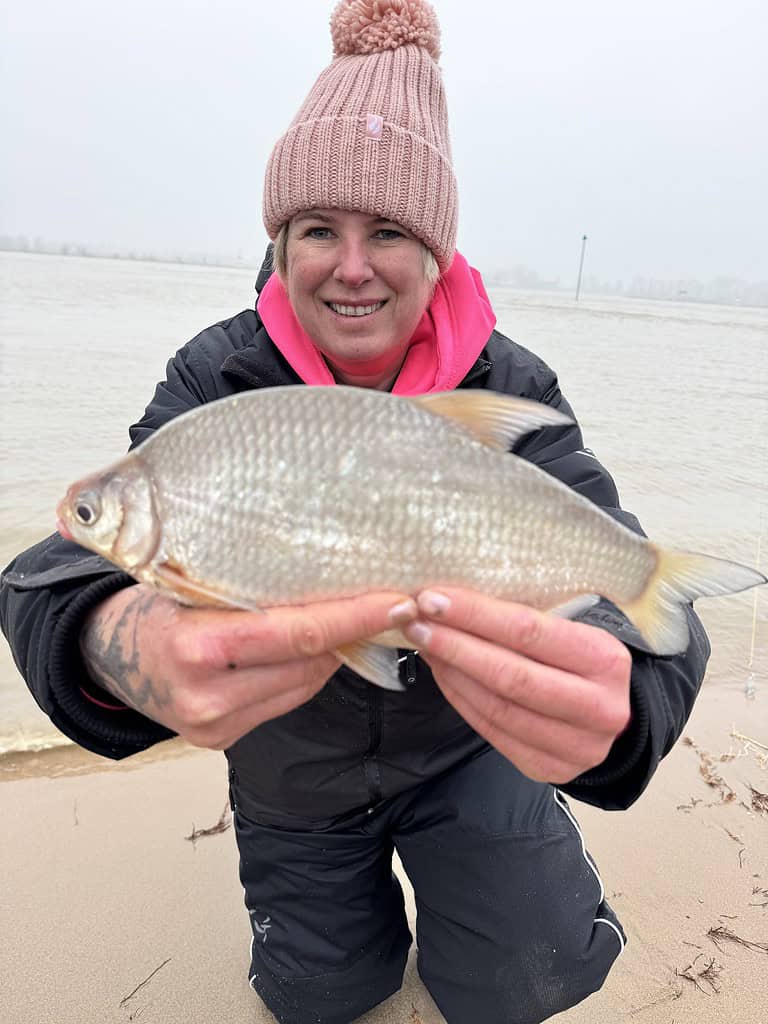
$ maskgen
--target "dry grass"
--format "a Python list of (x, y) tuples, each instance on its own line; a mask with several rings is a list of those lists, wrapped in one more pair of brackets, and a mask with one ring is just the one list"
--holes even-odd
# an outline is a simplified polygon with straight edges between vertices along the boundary
[(749, 791), (750, 789), (752, 810), (762, 814), (768, 813), (768, 794), (762, 792), (756, 789), (752, 785), (748, 785)]
[(719, 950), (723, 951), (719, 942), (727, 941), (741, 946), (750, 950), (768, 955), (768, 943), (755, 942), (744, 938), (736, 934), (729, 928), (721, 925), (716, 927), (710, 928), (707, 935)]
[[(708, 995), (719, 994), (720, 990), (718, 979), (723, 968), (713, 957), (706, 959), (703, 953), (699, 953), (687, 967), (682, 970), (676, 970), (677, 976), (693, 983), (696, 988)], [(700, 959), (705, 962), (699, 964)]]
[[(715, 758), (707, 752), (700, 749), (691, 738), (685, 736), (683, 743), (693, 749), (698, 756), (700, 761), (699, 771), (705, 783), (711, 788), (716, 790), (719, 794), (721, 803), (728, 803), (736, 800), (736, 793), (719, 774), (715, 767)], [(729, 759), (728, 755), (723, 755), (723, 759)]]
[(219, 819), (214, 825), (208, 828), (198, 829), (193, 825), (192, 832), (184, 838), (194, 844), (198, 839), (215, 835), (225, 832), (232, 825), (232, 820), (228, 801)]

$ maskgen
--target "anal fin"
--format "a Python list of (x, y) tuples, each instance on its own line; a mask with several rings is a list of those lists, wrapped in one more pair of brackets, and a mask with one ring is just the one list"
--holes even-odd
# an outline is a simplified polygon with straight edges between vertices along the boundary
[(553, 608), (548, 610), (548, 613), (561, 618), (570, 619), (574, 619), (584, 612), (598, 604), (600, 600), (600, 596), (596, 594), (581, 594)]
[(346, 665), (363, 678), (380, 687), (392, 691), (403, 691), (405, 688), (400, 680), (397, 650), (367, 641), (346, 645), (335, 650), (334, 654)]

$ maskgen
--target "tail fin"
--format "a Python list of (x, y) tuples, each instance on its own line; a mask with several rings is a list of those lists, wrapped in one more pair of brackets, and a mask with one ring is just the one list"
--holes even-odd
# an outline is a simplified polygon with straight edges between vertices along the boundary
[(681, 653), (686, 649), (689, 639), (687, 620), (684, 608), (685, 604), (703, 596), (715, 596), (739, 592), (768, 582), (768, 578), (758, 571), (734, 562), (696, 553), (669, 551), (657, 548), (658, 564), (642, 594), (635, 600), (618, 605), (647, 641), (656, 653), (666, 655)]

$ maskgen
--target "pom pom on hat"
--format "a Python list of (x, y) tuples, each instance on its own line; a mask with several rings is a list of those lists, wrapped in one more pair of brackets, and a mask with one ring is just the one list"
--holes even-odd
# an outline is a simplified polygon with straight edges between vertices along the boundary
[(334, 46), (334, 57), (373, 54), (411, 44), (424, 48), (437, 63), (440, 55), (440, 31), (436, 15), (431, 5), (424, 0), (340, 0), (331, 17), (331, 33)]
[(451, 157), (446, 99), (439, 65), (440, 35), (436, 14), (427, 0), (340, 0), (330, 18), (335, 58), (320, 74), (286, 132), (275, 145), (266, 169), (263, 211), (265, 227), (271, 239), (302, 209), (336, 208), (374, 214), (402, 225), (432, 250), (442, 273), (450, 266), (455, 250), (458, 211), (457, 185)]

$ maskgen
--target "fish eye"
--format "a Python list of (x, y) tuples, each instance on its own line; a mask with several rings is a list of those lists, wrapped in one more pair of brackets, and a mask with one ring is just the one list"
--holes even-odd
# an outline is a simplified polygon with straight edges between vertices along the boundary
[(87, 526), (92, 525), (99, 517), (101, 511), (99, 501), (96, 495), (92, 494), (84, 494), (79, 496), (74, 508), (75, 516), (80, 523)]

